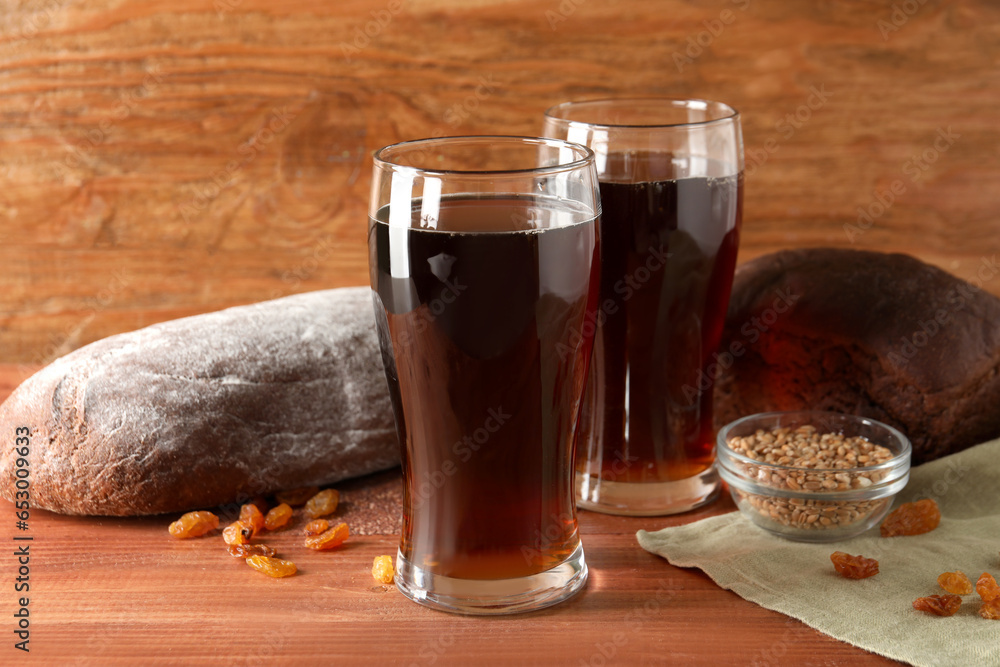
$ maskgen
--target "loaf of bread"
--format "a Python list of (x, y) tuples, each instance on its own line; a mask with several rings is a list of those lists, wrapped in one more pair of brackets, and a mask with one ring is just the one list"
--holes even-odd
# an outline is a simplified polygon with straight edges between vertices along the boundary
[[(378, 349), (370, 289), (346, 288), (297, 295), (164, 323), (101, 340), (62, 357), (24, 382), (0, 408), (0, 430), (11, 442), (18, 426), (31, 430), (29, 462), (31, 506), (69, 514), (104, 515), (143, 515), (211, 507), (282, 489), (330, 483), (397, 465), (399, 454), (389, 397)], [(13, 500), (15, 489), (15, 448), (4, 447), (0, 461), (0, 494)]]
[[(815, 248), (778, 252), (743, 264), (737, 271), (717, 368), (715, 414), (717, 425), (760, 411), (814, 408), (869, 416), (897, 427), (912, 440), (915, 464), (1000, 436), (1000, 298), (910, 256), (843, 249)], [(977, 280), (999, 279), (995, 257), (984, 257)]]

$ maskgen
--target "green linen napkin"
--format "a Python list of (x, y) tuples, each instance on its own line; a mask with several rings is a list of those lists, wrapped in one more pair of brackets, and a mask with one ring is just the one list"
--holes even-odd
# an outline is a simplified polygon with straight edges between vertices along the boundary
[[(640, 531), (636, 534), (641, 547), (661, 556), (675, 566), (700, 568), (722, 587), (764, 607), (787, 614), (828, 635), (881, 655), (920, 666), (1000, 665), (1000, 621), (982, 619), (978, 614), (980, 599), (976, 593), (963, 597), (963, 605), (954, 617), (938, 617), (913, 610), (912, 601), (918, 597), (944, 593), (935, 580), (944, 571), (962, 570), (974, 582), (984, 571), (1000, 577), (1000, 439), (911, 469), (911, 478), (895, 504), (927, 497), (937, 500), (943, 516), (939, 528), (921, 536), (881, 538), (877, 527), (854, 539), (824, 544), (799, 543), (776, 537), (759, 528), (736, 512), (654, 532)], [(846, 580), (835, 573), (829, 557), (836, 550), (878, 559), (881, 573), (864, 580)]]

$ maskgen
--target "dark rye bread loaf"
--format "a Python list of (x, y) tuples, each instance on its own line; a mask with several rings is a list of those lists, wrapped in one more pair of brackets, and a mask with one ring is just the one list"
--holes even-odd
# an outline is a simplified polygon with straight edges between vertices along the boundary
[[(12, 435), (17, 427), (30, 427), (31, 505), (63, 513), (97, 515), (141, 515), (204, 508), (285, 488), (328, 483), (397, 465), (398, 451), (390, 401), (378, 351), (370, 289), (366, 287), (313, 292), (168, 322), (98, 341), (62, 357), (24, 382), (0, 408), (0, 432)], [(0, 460), (0, 491), (6, 499), (15, 498), (15, 451), (7, 446)]]
[[(786, 251), (764, 256), (738, 267), (723, 338), (715, 400), (717, 424), (759, 411), (816, 408), (869, 416), (899, 428), (912, 440), (916, 464), (948, 454), (1000, 435), (1000, 300), (975, 286), (907, 255), (839, 249), (816, 248)], [(995, 256), (985, 256), (974, 283), (1000, 278)]]

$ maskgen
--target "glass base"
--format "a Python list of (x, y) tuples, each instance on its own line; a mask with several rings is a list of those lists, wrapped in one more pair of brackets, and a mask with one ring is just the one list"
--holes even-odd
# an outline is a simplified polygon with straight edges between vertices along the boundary
[(401, 552), (397, 552), (395, 584), (405, 596), (418, 603), (435, 609), (455, 613), (477, 615), (497, 615), (533, 611), (553, 605), (570, 598), (585, 586), (588, 576), (582, 545), (579, 545), (566, 561), (551, 569), (534, 575), (509, 579), (485, 580), (460, 579), (436, 575), (409, 562)]
[(720, 483), (717, 468), (713, 465), (700, 474), (689, 478), (667, 482), (627, 483), (602, 480), (597, 476), (576, 472), (577, 507), (602, 513), (629, 516), (660, 516), (686, 512), (711, 502), (717, 498), (720, 490)]

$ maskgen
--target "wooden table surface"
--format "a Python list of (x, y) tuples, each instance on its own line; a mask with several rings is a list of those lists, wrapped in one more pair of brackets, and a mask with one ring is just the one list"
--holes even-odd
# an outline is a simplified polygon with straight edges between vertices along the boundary
[[(785, 616), (760, 607), (718, 587), (700, 570), (677, 568), (640, 548), (634, 536), (637, 529), (657, 529), (735, 510), (728, 493), (706, 508), (679, 517), (627, 518), (580, 511), (580, 523), (590, 575), (586, 589), (567, 602), (539, 612), (496, 618), (464, 617), (430, 610), (406, 599), (393, 587), (378, 585), (369, 574), (374, 556), (396, 552), (402, 481), (396, 469), (336, 485), (343, 497), (336, 515), (357, 532), (336, 552), (314, 553), (302, 546), (301, 519), (296, 518), (292, 528), (269, 535), (267, 542), (300, 567), (297, 576), (278, 580), (266, 578), (227, 554), (219, 532), (193, 540), (175, 540), (165, 530), (174, 516), (123, 519), (62, 516), (40, 510), (32, 511), (27, 532), (15, 529), (14, 505), (0, 500), (0, 541), (6, 546), (0, 560), (0, 634), (0, 664), (117, 665), (154, 664), (248, 666), (286, 664), (462, 665), (479, 664), (568, 665), (790, 665), (820, 667), (892, 664), (887, 660), (831, 638)], [(18, 571), (10, 545), (30, 544), (30, 654), (13, 649), (14, 582)], [(0, 400), (16, 385), (17, 368), (0, 365)], [(31, 542), (13, 542), (14, 537), (31, 536)]]

